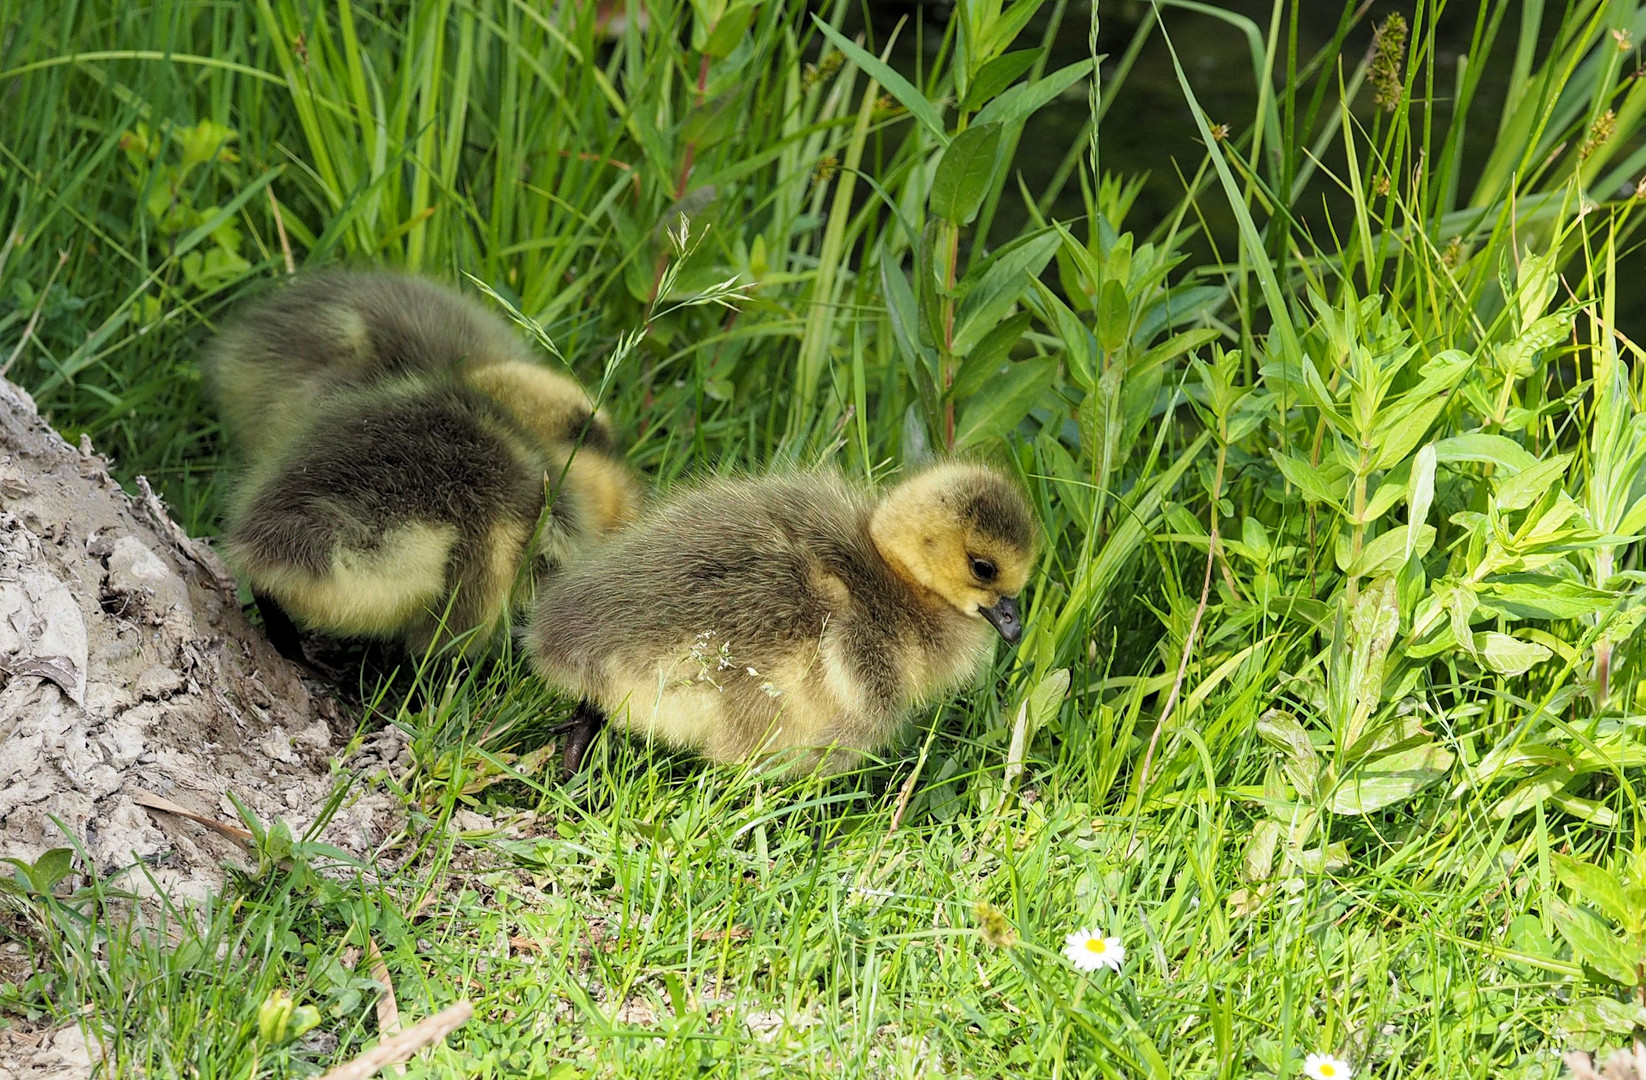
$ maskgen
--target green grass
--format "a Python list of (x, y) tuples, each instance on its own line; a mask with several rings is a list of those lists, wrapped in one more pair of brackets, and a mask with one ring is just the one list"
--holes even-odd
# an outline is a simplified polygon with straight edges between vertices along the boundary
[[(1058, 69), (1037, 48), (1088, 31), (1064, 2), (961, 0), (946, 29), (904, 24), (919, 66), (886, 67), (844, 6), (633, 3), (622, 35), (603, 41), (590, 12), (502, 0), (415, 0), (407, 4), (0, 2), (0, 359), (71, 439), (87, 432), (126, 478), (150, 475), (192, 532), (213, 532), (224, 476), (194, 361), (199, 345), (242, 295), (293, 263), (383, 262), (483, 283), (535, 320), (613, 411), (639, 465), (660, 488), (702, 471), (825, 458), (868, 477), (948, 446), (1009, 461), (1026, 482), (1047, 534), (1023, 643), (966, 695), (920, 715), (908, 745), (858, 777), (780, 782), (603, 738), (585, 779), (563, 788), (526, 754), (567, 709), (515, 665), (472, 677), (428, 671), (430, 707), (396, 717), (412, 738), (408, 829), (366, 866), (272, 831), (264, 862), (209, 909), (134, 928), (118, 920), (117, 879), (53, 897), (53, 875), (5, 890), (38, 973), (0, 991), (0, 1016), (91, 1017), (123, 1075), (306, 1075), (375, 1042), (377, 988), (353, 962), (375, 942), (408, 1019), (470, 997), (477, 1015), (410, 1075), (1299, 1076), (1304, 1053), (1333, 1050), (1366, 1077), (1554, 1077), (1562, 1048), (1622, 1043), (1641, 1031), (1642, 824), (1646, 359), (1616, 315), (1641, 216), (1633, 185), (1646, 170), (1646, 80), (1634, 78), (1646, 7), (1617, 0), (1480, 4), (1464, 57), (1443, 64), (1428, 0), (1369, 40), (1348, 3), (1335, 42), (1310, 56), (1291, 5), (1260, 25), (1205, 5), (1161, 0), (1090, 103), (1111, 124), (1126, 107), (1130, 61), (1146, 48), (1186, 49), (1183, 18), (1210, 13), (1250, 41), (1258, 105), (1252, 117), (1203, 116), (1188, 63), (1176, 69), (1203, 143), (1182, 148), (1183, 203), (1160, 224), (1127, 224), (1137, 179), (1093, 170), (1086, 146), (1019, 146), (1027, 116), (1090, 85), (1088, 64)], [(1125, 970), (1088, 978), (1058, 956), (1064, 934), (1086, 925), (1123, 938)], [(1209, 215), (1234, 218), (1238, 242), (1195, 266), (1179, 257)], [(257, 1021), (276, 991), (315, 1009), (312, 1032)], [(736, 275), (750, 296), (732, 311), (693, 300)], [(1064, 162), (1039, 192), (1014, 169), (1031, 154)], [(677, 263), (666, 235), (684, 212), (699, 246)], [(1512, 66), (1502, 100), (1480, 89), (1488, 56)], [(1485, 155), (1464, 146), (1467, 128), (1496, 132)], [(464, 834), (477, 810), (502, 831)], [(1046, 219), (1076, 193), (1085, 214)]]

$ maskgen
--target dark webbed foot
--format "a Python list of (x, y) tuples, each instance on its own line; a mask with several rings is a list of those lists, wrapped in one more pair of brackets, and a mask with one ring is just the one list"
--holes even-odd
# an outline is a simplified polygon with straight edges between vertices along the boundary
[(254, 598), (263, 622), (267, 638), (281, 656), (296, 663), (307, 665), (308, 661), (303, 649), (301, 633), (288, 615), (273, 598), (259, 592), (254, 592)]
[(598, 707), (585, 699), (578, 704), (566, 728), (565, 744), (562, 757), (562, 780), (568, 780), (579, 771), (588, 748), (607, 720)]

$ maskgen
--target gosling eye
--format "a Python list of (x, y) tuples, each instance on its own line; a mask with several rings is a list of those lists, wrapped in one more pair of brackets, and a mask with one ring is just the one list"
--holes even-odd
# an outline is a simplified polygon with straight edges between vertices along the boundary
[(970, 558), (971, 571), (977, 579), (984, 582), (993, 582), (997, 575), (997, 567), (992, 561), (974, 556)]

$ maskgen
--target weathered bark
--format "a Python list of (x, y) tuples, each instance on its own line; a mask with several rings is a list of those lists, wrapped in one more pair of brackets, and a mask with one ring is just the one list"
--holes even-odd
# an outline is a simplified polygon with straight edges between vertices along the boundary
[[(342, 741), (333, 728), (342, 715), (330, 699), (310, 692), (293, 666), (278, 656), (240, 611), (232, 578), (209, 547), (184, 535), (140, 478), (141, 498), (127, 496), (86, 442), (76, 451), (42, 421), (27, 394), (0, 379), (0, 855), (30, 860), (74, 837), (104, 876), (144, 863), (147, 871), (126, 872), (120, 884), (141, 893), (153, 883), (176, 899), (201, 898), (221, 882), (221, 861), (246, 855), (235, 841), (178, 815), (151, 810), (134, 801), (150, 791), (211, 819), (238, 825), (230, 790), (264, 822), (282, 816), (296, 833), (312, 822), (333, 788), (330, 759)], [(388, 799), (355, 792), (325, 832), (327, 841), (360, 852), (378, 839), (392, 815)]]

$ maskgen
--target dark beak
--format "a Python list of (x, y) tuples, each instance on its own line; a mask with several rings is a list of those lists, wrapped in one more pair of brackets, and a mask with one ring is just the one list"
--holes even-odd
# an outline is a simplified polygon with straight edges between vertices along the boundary
[(979, 613), (991, 623), (1005, 641), (1010, 644), (1018, 643), (1022, 635), (1023, 627), (1020, 617), (1019, 603), (1016, 597), (1003, 597), (992, 607), (979, 607)]

